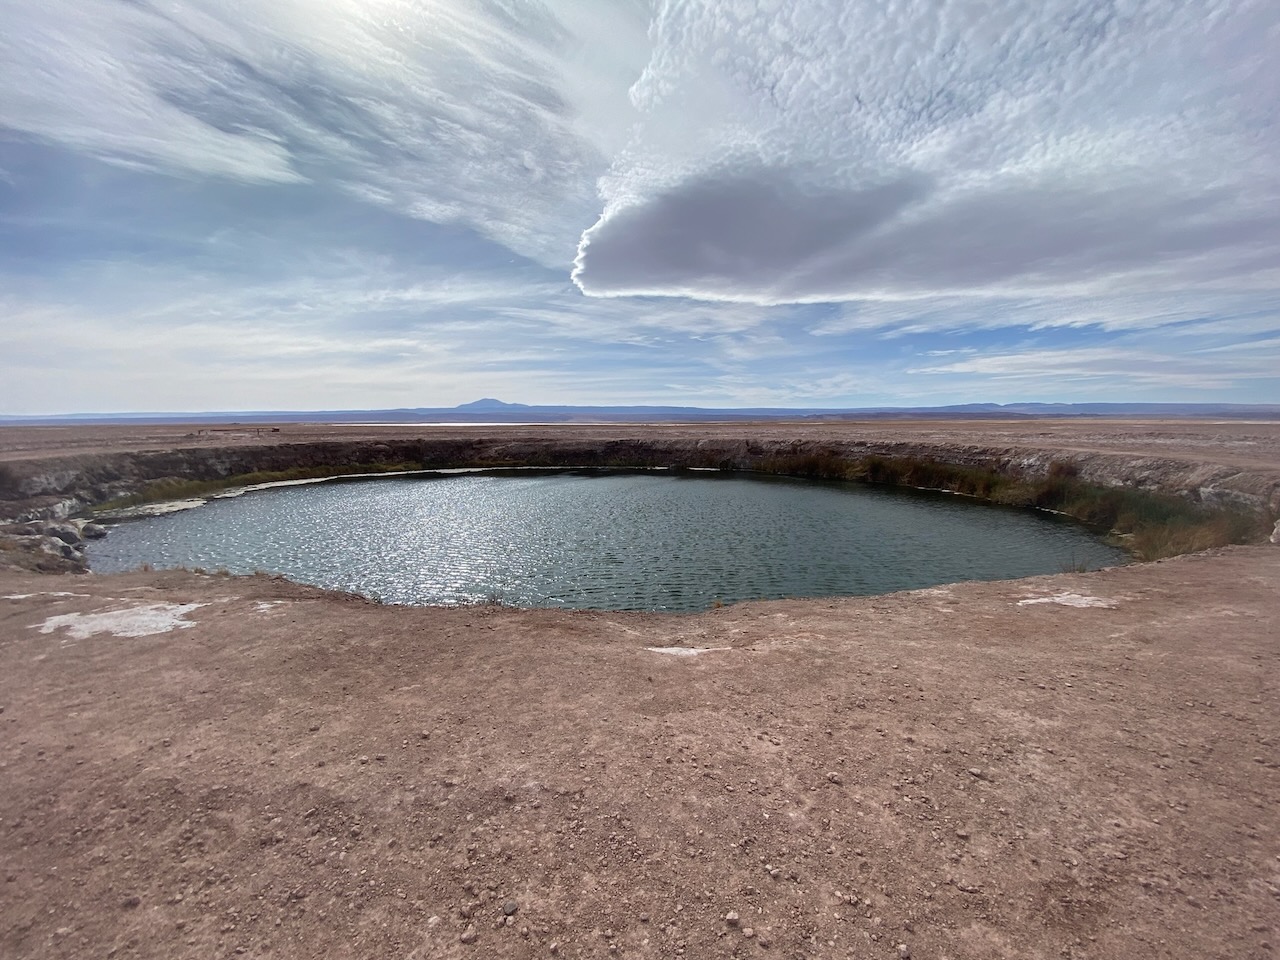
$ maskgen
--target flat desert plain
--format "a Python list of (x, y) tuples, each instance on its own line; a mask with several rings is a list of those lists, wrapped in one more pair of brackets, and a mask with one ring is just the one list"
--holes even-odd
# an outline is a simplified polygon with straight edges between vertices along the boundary
[[(687, 616), (476, 608), (395, 608), (273, 579), (172, 572), (69, 576), (0, 573), (0, 957), (332, 957), (1271, 958), (1280, 939), (1280, 546), (1260, 544), (1090, 573), (949, 586), (877, 597), (744, 604)], [(1116, 452), (1280, 472), (1277, 424), (986, 422), (444, 428), (615, 437), (657, 430), (716, 436), (901, 435), (1015, 449)], [(0, 430), (6, 459), (191, 445), (200, 426)], [(270, 442), (396, 429), (284, 425)], [(208, 444), (268, 442), (251, 428), (227, 428)]]

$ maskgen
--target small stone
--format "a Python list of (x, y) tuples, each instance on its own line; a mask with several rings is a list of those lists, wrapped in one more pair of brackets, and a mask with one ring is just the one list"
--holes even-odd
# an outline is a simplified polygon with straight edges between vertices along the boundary
[(904, 942), (897, 945), (898, 957), (902, 960), (910, 960), (911, 954), (910, 948)]
[(369, 760), (368, 756), (360, 756), (358, 762), (362, 765), (368, 764)]
[(313, 724), (309, 726), (309, 732), (317, 732), (321, 729), (319, 724)]
[(731, 911), (725, 915), (725, 922), (730, 926), (737, 926), (739, 922), (740, 918), (737, 912)]
[(141, 901), (139, 896), (134, 895), (124, 898), (121, 904), (124, 909), (134, 909), (140, 906)]
[(970, 833), (963, 829), (959, 828), (955, 830), (955, 836), (960, 839), (965, 840), (970, 839)]
[(556, 942), (552, 942), (549, 946), (549, 952), (553, 955), (558, 955), (560, 950), (559, 944)]
[(972, 776), (978, 779), (983, 780), (989, 779), (987, 773), (982, 768), (974, 767), (968, 769), (968, 773)]
[(502, 908), (504, 915), (509, 917), (515, 915), (519, 909), (519, 905), (517, 901), (513, 899), (507, 899), (504, 903)]
[(753, 928), (749, 927), (742, 928), (742, 933), (745, 938), (750, 939), (755, 936), (755, 932)]
[(474, 925), (469, 925), (459, 937), (460, 942), (464, 944), (471, 944), (475, 943), (478, 937), (477, 931)]
[(387, 760), (387, 755), (383, 753), (379, 753), (375, 755), (375, 760), (381, 762)]
[(839, 773), (833, 771), (826, 774), (826, 779), (833, 784), (838, 785), (842, 783), (842, 779)]
[(638, 918), (641, 923), (648, 923), (650, 919), (649, 915), (646, 913), (641, 913)]

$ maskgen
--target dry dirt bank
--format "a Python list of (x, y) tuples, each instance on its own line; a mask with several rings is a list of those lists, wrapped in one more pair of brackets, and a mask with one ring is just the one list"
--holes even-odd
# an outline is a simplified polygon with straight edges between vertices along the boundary
[(632, 466), (657, 465), (718, 466), (749, 470), (772, 458), (814, 455), (856, 459), (872, 455), (921, 458), (1033, 476), (1044, 475), (1055, 462), (1071, 462), (1085, 481), (1107, 485), (1128, 484), (1208, 501), (1230, 501), (1280, 512), (1280, 422), (1072, 420), (884, 421), (815, 423), (466, 426), (462, 427), (295, 424), (259, 428), (191, 426), (0, 427), (0, 517), (64, 516), (136, 489), (157, 478), (216, 479), (236, 474), (376, 462), (410, 462), (428, 466), (500, 464)]
[[(471, 609), (388, 608), (275, 580), (168, 573), (53, 578), (0, 573), (0, 955), (7, 957), (788, 957), (953, 958), (1271, 958), (1280, 917), (1280, 547), (1258, 546), (1106, 571), (848, 600), (749, 604), (689, 617)], [(669, 644), (712, 650), (692, 658), (648, 651)]]

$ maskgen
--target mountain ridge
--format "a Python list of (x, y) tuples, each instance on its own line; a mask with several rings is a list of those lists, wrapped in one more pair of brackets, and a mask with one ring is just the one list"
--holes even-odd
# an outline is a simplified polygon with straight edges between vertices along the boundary
[(511, 403), (490, 396), (456, 406), (382, 409), (289, 411), (284, 410), (177, 412), (159, 411), (0, 416), (0, 425), (41, 425), (99, 423), (276, 423), (299, 422), (373, 423), (526, 422), (564, 423), (666, 420), (676, 422), (768, 420), (947, 419), (967, 418), (1144, 417), (1173, 418), (1280, 419), (1280, 404), (1182, 403), (974, 403), (915, 407), (904, 406), (779, 408), (775, 407), (715, 408), (669, 405), (568, 405)]

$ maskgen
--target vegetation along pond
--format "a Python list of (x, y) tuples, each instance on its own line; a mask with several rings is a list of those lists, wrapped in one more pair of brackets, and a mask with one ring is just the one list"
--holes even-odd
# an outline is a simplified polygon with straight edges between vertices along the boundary
[(1032, 511), (998, 507), (948, 495), (861, 485), (715, 473), (510, 471), (349, 480), (273, 488), (213, 501), (196, 509), (117, 524), (107, 538), (90, 546), (91, 568), (104, 573), (146, 565), (279, 573), (298, 581), (404, 604), (504, 603), (525, 606), (684, 611), (750, 599), (878, 594), (962, 580), (1003, 579), (1123, 563), (1126, 555), (1072, 522)]

